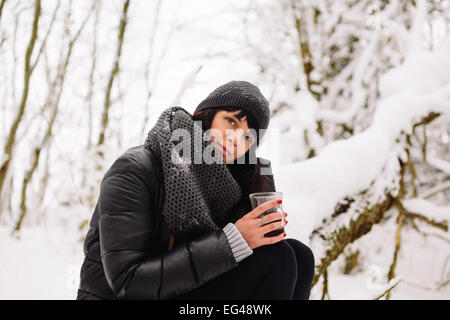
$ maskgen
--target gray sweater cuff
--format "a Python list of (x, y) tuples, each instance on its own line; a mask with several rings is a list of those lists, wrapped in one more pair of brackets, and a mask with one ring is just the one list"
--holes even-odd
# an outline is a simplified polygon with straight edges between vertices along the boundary
[(253, 251), (248, 245), (246, 241), (233, 223), (228, 223), (223, 229), (224, 232), (227, 238), (236, 262), (239, 262), (253, 253)]

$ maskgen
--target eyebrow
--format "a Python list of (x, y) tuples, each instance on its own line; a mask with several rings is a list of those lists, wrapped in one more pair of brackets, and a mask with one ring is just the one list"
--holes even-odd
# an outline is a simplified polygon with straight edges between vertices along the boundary
[[(249, 130), (247, 131), (244, 132), (248, 134), (254, 139), (256, 139), (252, 132)], [(242, 123), (234, 114), (232, 114), (229, 116), (237, 120)]]
[(237, 118), (234, 114), (231, 114), (230, 117), (231, 117), (239, 122), (241, 122), (241, 120)]
[[(236, 112), (236, 113), (233, 114), (233, 113), (229, 116), (232, 117), (237, 120), (237, 121), (242, 122), (239, 118), (238, 120), (238, 117), (234, 116), (240, 112)], [(242, 116), (241, 119), (243, 118)]]

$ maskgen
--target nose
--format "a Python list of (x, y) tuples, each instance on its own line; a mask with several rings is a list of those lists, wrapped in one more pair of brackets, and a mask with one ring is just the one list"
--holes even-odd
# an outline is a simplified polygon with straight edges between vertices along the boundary
[(235, 148), (237, 148), (239, 144), (239, 142), (244, 140), (245, 139), (245, 135), (243, 131), (241, 130), (233, 130), (233, 133), (230, 137), (229, 135), (228, 142)]

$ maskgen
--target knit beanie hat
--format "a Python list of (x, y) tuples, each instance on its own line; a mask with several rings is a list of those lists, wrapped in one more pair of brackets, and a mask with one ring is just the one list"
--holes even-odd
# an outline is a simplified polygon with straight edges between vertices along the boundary
[[(270, 115), (269, 103), (256, 86), (246, 81), (236, 81), (234, 80), (220, 86), (210, 93), (196, 108), (195, 112), (206, 109), (221, 107), (238, 107), (247, 111), (255, 118), (259, 128), (255, 128), (256, 130), (261, 129), (267, 129), (268, 125), (269, 125)], [(259, 140), (261, 140), (266, 130), (259, 132), (258, 130)]]

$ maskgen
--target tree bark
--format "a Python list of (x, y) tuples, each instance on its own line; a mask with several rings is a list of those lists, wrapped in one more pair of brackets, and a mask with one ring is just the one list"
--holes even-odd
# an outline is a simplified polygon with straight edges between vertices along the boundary
[(344, 227), (335, 231), (326, 241), (330, 243), (329, 248), (321, 259), (319, 265), (316, 266), (316, 273), (313, 280), (313, 286), (317, 283), (320, 277), (324, 275), (331, 263), (339, 257), (346, 247), (348, 245), (369, 232), (375, 224), (381, 221), (385, 212), (391, 208), (394, 198), (388, 193), (384, 201), (371, 208), (368, 208), (355, 219), (351, 221), (348, 227)]

